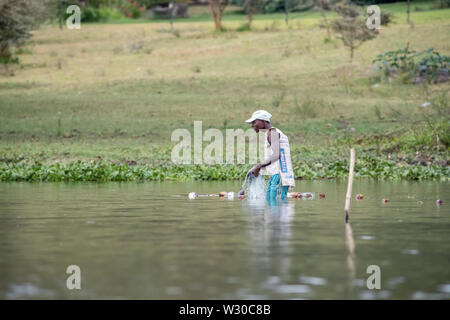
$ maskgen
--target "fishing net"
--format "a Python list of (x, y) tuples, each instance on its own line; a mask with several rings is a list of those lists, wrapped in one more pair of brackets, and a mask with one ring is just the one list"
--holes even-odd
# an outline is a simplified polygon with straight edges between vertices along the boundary
[(266, 189), (265, 180), (263, 176), (264, 175), (259, 175), (256, 177), (251, 173), (247, 175), (242, 188), (245, 192), (247, 196), (247, 199), (253, 200), (254, 199), (265, 199), (266, 195)]

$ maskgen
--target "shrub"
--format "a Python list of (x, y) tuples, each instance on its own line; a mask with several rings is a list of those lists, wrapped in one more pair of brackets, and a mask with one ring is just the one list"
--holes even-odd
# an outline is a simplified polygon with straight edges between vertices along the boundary
[(395, 16), (391, 13), (387, 11), (383, 10), (381, 10), (380, 20), (380, 24), (386, 26), (393, 21), (393, 20)]
[(100, 15), (100, 19), (101, 21), (116, 20), (122, 18), (123, 16), (120, 11), (116, 8), (112, 7), (101, 7), (99, 11)]
[[(98, 8), (87, 6), (89, 7), (84, 7), (81, 11), (81, 21), (84, 22), (96, 22), (100, 21), (100, 11)], [(67, 17), (64, 18), (67, 19)]]
[[(380, 14), (380, 24), (384, 26), (386, 26), (393, 21), (393, 20), (395, 16), (391, 12), (381, 9)], [(369, 16), (367, 12), (365, 12), (365, 16), (366, 18)]]
[[(286, 0), (260, 0), (258, 6), (259, 4), (259, 11), (263, 13), (284, 12), (285, 10)], [(308, 10), (314, 7), (315, 3), (315, 0), (287, 0), (288, 12), (304, 11)], [(237, 6), (243, 7), (243, 10), (247, 12), (246, 4), (248, 0), (232, 0), (231, 3)]]
[(437, 81), (442, 72), (448, 74), (448, 70), (450, 59), (448, 56), (442, 55), (433, 48), (418, 52), (411, 50), (407, 47), (407, 48), (394, 51), (389, 51), (378, 55), (373, 61), (384, 73), (385, 76), (390, 77), (399, 74), (408, 76), (409, 78), (418, 77), (422, 77), (429, 81)]
[(119, 8), (124, 15), (130, 18), (131, 18), (135, 19), (140, 17), (141, 16), (141, 12), (144, 10), (144, 6), (141, 6), (137, 1), (131, 0), (126, 0), (128, 1), (124, 1), (120, 2)]
[(236, 30), (238, 32), (250, 31), (251, 29), (250, 25), (247, 21), (247, 23), (244, 23), (239, 26)]
[[(86, 6), (81, 9), (81, 22), (105, 22), (111, 20), (115, 20), (119, 19), (123, 17), (122, 13), (115, 7), (108, 7), (104, 6), (99, 8), (92, 6)], [(65, 18), (66, 20), (70, 15), (64, 12)]]
[(432, 7), (436, 9), (441, 9), (450, 8), (450, 0), (436, 0), (433, 5)]

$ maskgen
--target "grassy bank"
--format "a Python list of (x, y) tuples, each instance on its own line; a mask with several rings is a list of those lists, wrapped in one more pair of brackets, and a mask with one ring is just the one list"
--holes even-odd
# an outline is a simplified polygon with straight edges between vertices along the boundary
[(240, 19), (225, 19), (226, 33), (214, 33), (211, 20), (175, 22), (178, 33), (171, 33), (167, 22), (128, 24), (86, 24), (79, 30), (62, 30), (50, 25), (38, 30), (19, 56), (21, 63), (0, 76), (0, 181), (67, 181), (230, 179), (240, 179), (249, 166), (176, 166), (170, 162), (171, 132), (179, 127), (192, 130), (194, 120), (203, 120), (203, 129), (249, 128), (244, 122), (255, 109), (262, 107), (272, 112), (274, 123), (290, 137), (296, 176), (303, 179), (322, 178), (338, 178), (346, 175), (349, 146), (357, 148), (357, 175), (383, 179), (448, 179), (449, 84), (415, 85), (404, 83), (402, 79), (384, 80), (374, 73), (372, 61), (379, 53), (405, 47), (408, 41), (411, 49), (422, 50), (433, 47), (447, 56), (450, 52), (450, 10), (412, 12), (413, 27), (406, 24), (403, 3), (386, 6), (396, 15), (395, 24), (382, 29), (379, 37), (362, 45), (356, 52), (355, 59), (349, 63), (349, 52), (337, 38), (325, 42), (326, 31), (317, 27), (321, 15), (309, 12), (293, 15), (289, 29), (285, 27), (282, 14), (257, 16), (253, 32), (234, 32), (245, 20), (245, 16), (234, 15)]

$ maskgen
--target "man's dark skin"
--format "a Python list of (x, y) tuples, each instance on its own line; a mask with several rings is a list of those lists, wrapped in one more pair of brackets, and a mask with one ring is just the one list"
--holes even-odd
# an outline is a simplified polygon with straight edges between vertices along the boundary
[[(271, 131), (267, 138), (269, 145), (271, 145), (273, 154), (270, 158), (265, 160), (261, 163), (254, 166), (251, 170), (255, 176), (258, 176), (261, 168), (265, 167), (276, 161), (280, 158), (280, 154), (279, 143), (280, 136), (275, 130), (271, 130), (273, 127), (270, 122), (258, 119), (257, 119), (252, 122), (251, 126), (257, 133), (261, 130), (269, 130)], [(272, 141), (274, 142), (272, 145)]]

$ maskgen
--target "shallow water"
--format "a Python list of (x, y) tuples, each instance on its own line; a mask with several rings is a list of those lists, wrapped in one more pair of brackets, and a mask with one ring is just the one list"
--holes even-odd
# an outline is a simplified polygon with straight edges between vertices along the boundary
[[(88, 298), (183, 299), (431, 299), (450, 299), (450, 184), (434, 182), (383, 182), (355, 181), (353, 191), (364, 194), (364, 201), (352, 201), (349, 225), (345, 226), (343, 210), (346, 182), (299, 181), (296, 191), (325, 192), (326, 199), (295, 200), (269, 205), (264, 202), (206, 198), (188, 200), (187, 193), (193, 191), (203, 194), (240, 190), (240, 183), (165, 183), (52, 184), (0, 183), (0, 299)], [(67, 290), (66, 285), (66, 267), (77, 264), (81, 269), (81, 290)], [(381, 290), (369, 290), (366, 285), (368, 265), (379, 265), (381, 272)], [(438, 208), (435, 199), (442, 199), (445, 203)], [(392, 200), (386, 204), (380, 203), (383, 196)]]

